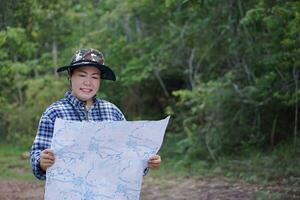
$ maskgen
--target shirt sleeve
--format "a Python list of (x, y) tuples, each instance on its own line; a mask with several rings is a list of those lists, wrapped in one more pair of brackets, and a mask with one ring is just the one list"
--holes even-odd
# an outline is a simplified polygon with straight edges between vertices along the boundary
[(114, 108), (113, 113), (116, 117), (118, 121), (126, 121), (126, 119), (124, 115), (120, 109), (116, 106), (114, 104)]
[(120, 121), (126, 121), (126, 119), (123, 113), (121, 111), (120, 113), (120, 117), (119, 115)]
[(46, 174), (40, 167), (40, 157), (41, 151), (50, 147), (53, 134), (54, 126), (54, 121), (50, 119), (47, 115), (43, 114), (40, 120), (37, 132), (37, 134), (33, 143), (30, 154), (31, 160), (32, 170), (35, 177), (41, 180), (45, 180), (46, 178)]

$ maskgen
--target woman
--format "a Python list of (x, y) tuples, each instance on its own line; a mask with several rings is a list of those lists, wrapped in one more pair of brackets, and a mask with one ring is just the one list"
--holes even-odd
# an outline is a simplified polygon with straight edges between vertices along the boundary
[[(46, 178), (46, 170), (55, 163), (55, 158), (53, 152), (50, 148), (54, 127), (55, 119), (59, 118), (67, 120), (85, 121), (117, 121), (126, 120), (123, 114), (114, 104), (96, 97), (102, 79), (105, 79), (114, 81), (116, 80), (114, 72), (109, 67), (104, 64), (104, 58), (102, 53), (95, 49), (82, 49), (76, 52), (72, 58), (70, 65), (60, 67), (56, 72), (68, 71), (69, 78), (71, 86), (71, 91), (66, 92), (64, 98), (63, 98), (49, 106), (42, 115), (40, 120), (36, 137), (31, 149), (31, 160), (33, 172), (38, 179), (45, 180)], [(148, 160), (148, 168), (159, 168), (161, 161), (160, 155), (154, 155)], [(144, 174), (147, 174), (147, 169), (145, 169)]]

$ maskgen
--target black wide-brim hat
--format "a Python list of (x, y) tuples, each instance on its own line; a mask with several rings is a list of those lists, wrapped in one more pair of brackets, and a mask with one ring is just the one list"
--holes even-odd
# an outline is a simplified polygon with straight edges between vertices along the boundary
[(101, 79), (105, 79), (115, 81), (116, 79), (115, 73), (111, 70), (108, 66), (104, 65), (104, 58), (103, 54), (99, 51), (95, 49), (90, 48), (88, 49), (82, 49), (77, 51), (73, 56), (70, 64), (66, 66), (63, 66), (57, 69), (57, 72), (61, 72), (66, 70), (71, 71), (80, 67), (85, 66), (93, 66), (99, 69), (101, 73)]

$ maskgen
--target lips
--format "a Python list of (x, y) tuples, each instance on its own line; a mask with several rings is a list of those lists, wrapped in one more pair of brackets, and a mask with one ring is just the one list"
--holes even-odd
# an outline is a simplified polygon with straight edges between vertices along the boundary
[(87, 88), (80, 88), (81, 91), (85, 93), (90, 93), (94, 90)]

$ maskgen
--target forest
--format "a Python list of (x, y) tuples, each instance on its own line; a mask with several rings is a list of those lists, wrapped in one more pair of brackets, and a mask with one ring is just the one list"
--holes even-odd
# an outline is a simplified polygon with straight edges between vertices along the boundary
[(185, 0), (143, 0), (137, 1), (99, 0), (85, 1), (75, 0), (63, 1), (11, 0), (0, 0), (0, 137), (2, 142), (25, 147), (29, 149), (34, 139), (41, 114), (52, 103), (61, 98), (69, 88), (67, 74), (58, 74), (55, 69), (69, 63), (72, 55), (78, 49), (88, 47), (99, 49), (105, 56), (105, 63), (113, 69), (118, 77), (116, 82), (102, 81), (98, 96), (114, 103), (123, 111), (128, 120), (157, 120), (170, 115), (171, 119), (161, 151), (162, 157), (169, 171), (184, 170), (197, 174), (212, 172), (244, 178), (250, 181), (269, 180), (291, 177), (300, 177), (299, 165), (300, 157), (300, 30), (300, 2), (296, 0)]

